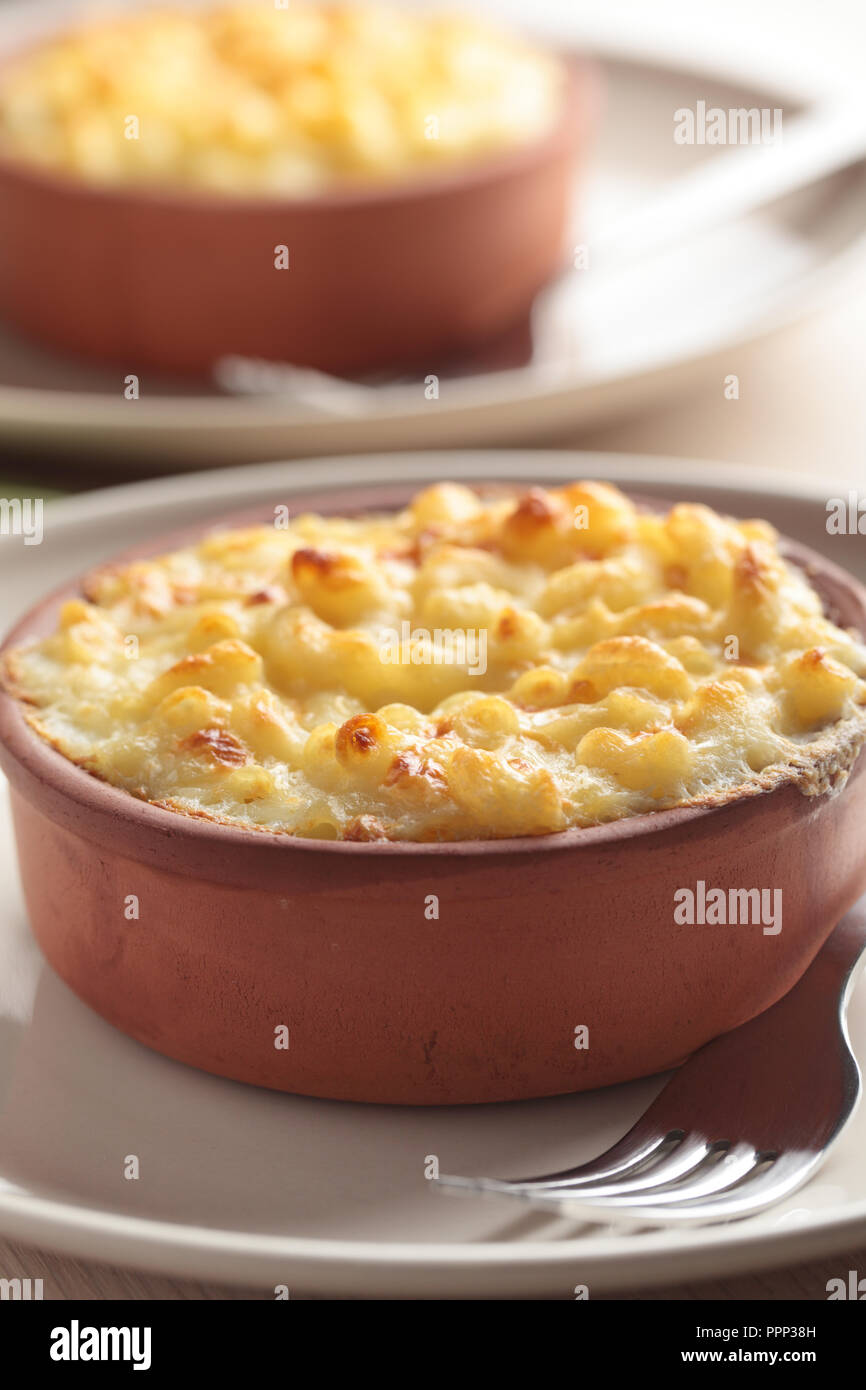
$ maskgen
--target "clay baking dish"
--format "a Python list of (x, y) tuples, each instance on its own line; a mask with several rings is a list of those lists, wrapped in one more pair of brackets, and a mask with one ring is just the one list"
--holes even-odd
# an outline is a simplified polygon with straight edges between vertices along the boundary
[[(522, 1099), (603, 1086), (674, 1067), (704, 1042), (765, 1010), (793, 986), (836, 923), (865, 889), (866, 756), (862, 750), (841, 793), (807, 797), (791, 784), (714, 807), (679, 808), (543, 837), (441, 844), (312, 841), (230, 827), (160, 809), (95, 779), (49, 747), (29, 728), (16, 698), (0, 693), (0, 761), (9, 779), (22, 880), (33, 930), (48, 960), (72, 989), (109, 1022), (159, 1052), (222, 1076), (298, 1093), (360, 1101), (432, 1105)], [(784, 888), (782, 932), (766, 936), (760, 926), (687, 926), (674, 922), (674, 892), (699, 880), (717, 888)], [(792, 544), (790, 557), (807, 566), (831, 616), (866, 633), (866, 593), (847, 573)], [(404, 487), (303, 496), (304, 507), (348, 513), (403, 504), (413, 489)], [(33, 609), (7, 638), (7, 646), (53, 629), (59, 602), (80, 590), (74, 582)], [(213, 529), (214, 523), (130, 551), (125, 558), (157, 553)], [(124, 916), (130, 894), (139, 899), (138, 921)], [(274, 1047), (279, 1025), (289, 1028), (289, 1048)], [(589, 1048), (574, 1047), (579, 1026), (589, 1029)], [(247, 525), (250, 513), (225, 520)]]
[[(25, 334), (59, 350), (109, 363), (135, 375), (149, 369), (182, 374), (207, 374), (219, 358), (236, 355), (309, 366), (332, 373), (359, 373), (397, 365), (435, 371), (449, 359), (481, 349), (525, 321), (536, 293), (562, 268), (575, 162), (586, 148), (596, 103), (597, 79), (591, 67), (569, 60), (561, 117), (546, 136), (526, 146), (412, 182), (333, 191), (303, 200), (209, 196), (205, 193), (102, 187), (0, 157), (0, 315)], [(275, 269), (275, 249), (288, 247), (290, 269)]]

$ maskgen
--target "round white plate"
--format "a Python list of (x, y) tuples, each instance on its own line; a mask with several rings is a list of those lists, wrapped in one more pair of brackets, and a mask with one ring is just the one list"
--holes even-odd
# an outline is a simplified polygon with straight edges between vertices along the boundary
[[(592, 248), (598, 231), (716, 149), (673, 143), (673, 112), (703, 99), (709, 107), (782, 107), (785, 117), (825, 93), (839, 96), (840, 78), (805, 77), (776, 40), (750, 33), (748, 54), (730, 49), (702, 19), (665, 33), (639, 14), (616, 22), (603, 6), (517, 0), (489, 0), (491, 6), (575, 49), (595, 54), (603, 70), (608, 96), (592, 165), (579, 187), (571, 243), (589, 247), (589, 268), (570, 272), (536, 307), (533, 357), (524, 365), (441, 378), (439, 399), (427, 399), (423, 378), (369, 388), (353, 395), (322, 393), (314, 402), (283, 394), (234, 396), (141, 374), (141, 399), (124, 399), (125, 376), (138, 371), (134, 361), (108, 370), (44, 352), (0, 325), (0, 440), (10, 444), (106, 457), (120, 474), (145, 458), (151, 471), (332, 451), (503, 443), (539, 439), (625, 412), (687, 385), (694, 372), (730, 370), (730, 352), (778, 331), (843, 288), (866, 248), (866, 167), (828, 179), (819, 188), (613, 279), (600, 279), (593, 269)], [(0, 52), (21, 43), (25, 34), (49, 29), (81, 6), (54, 0), (0, 5)]]
[[(19, 894), (4, 796), (0, 846), (0, 1227), (10, 1237), (118, 1263), (223, 1281), (363, 1297), (571, 1297), (578, 1283), (595, 1292), (769, 1267), (850, 1246), (866, 1234), (866, 1110), (862, 1107), (816, 1179), (781, 1207), (747, 1221), (705, 1230), (631, 1231), (584, 1227), (494, 1200), (448, 1196), (424, 1178), (428, 1156), (437, 1155), (442, 1171), (508, 1173), (556, 1170), (597, 1153), (623, 1134), (663, 1084), (659, 1077), (590, 1094), (522, 1103), (439, 1109), (374, 1107), (286, 1096), (223, 1081), (162, 1058), (119, 1034), (80, 1003), (45, 965), (29, 933)], [(42, 546), (7, 539), (0, 548), (0, 619), (4, 628), (47, 588), (140, 539), (247, 504), (299, 501), (305, 490), (408, 479), (420, 486), (438, 478), (552, 480), (588, 476), (608, 478), (660, 496), (694, 498), (743, 515), (761, 515), (866, 578), (864, 538), (827, 536), (824, 505), (833, 487), (787, 489), (776, 475), (698, 464), (559, 453), (499, 453), (358, 458), (260, 466), (130, 485), (48, 505)], [(853, 1046), (866, 1060), (866, 988), (861, 981), (853, 996), (850, 1019)], [(124, 1160), (134, 1153), (141, 1164), (139, 1180), (124, 1179)], [(796, 1041), (792, 1040), (790, 1086), (797, 1085)]]

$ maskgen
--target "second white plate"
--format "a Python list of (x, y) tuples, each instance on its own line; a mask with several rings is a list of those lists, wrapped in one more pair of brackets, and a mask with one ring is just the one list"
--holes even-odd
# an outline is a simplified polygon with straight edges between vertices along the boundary
[[(593, 274), (592, 247), (597, 231), (619, 212), (628, 212), (693, 163), (714, 155), (714, 147), (680, 146), (673, 141), (673, 112), (701, 101), (723, 107), (783, 107), (786, 117), (817, 92), (796, 73), (786, 74), (777, 44), (752, 51), (748, 77), (713, 49), (700, 25), (676, 43), (656, 43), (651, 58), (635, 54), (654, 32), (634, 22), (627, 37), (604, 18), (603, 7), (543, 6), (539, 16), (558, 41), (598, 56), (608, 94), (595, 157), (579, 195), (572, 241), (589, 247), (589, 267), (565, 276), (537, 307), (533, 356), (523, 365), (442, 379), (438, 400), (427, 399), (423, 377), (315, 406), (284, 395), (235, 396), (142, 375), (140, 400), (124, 400), (124, 377), (136, 364), (111, 371), (41, 351), (0, 326), (0, 440), (63, 453), (99, 455), (121, 474), (145, 459), (151, 471), (332, 451), (526, 441), (602, 420), (684, 387), (695, 370), (718, 370), (738, 345), (761, 340), (824, 302), (863, 258), (866, 235), (866, 169), (828, 179), (816, 190), (686, 247), (683, 252), (604, 283)], [(25, 33), (68, 19), (73, 5), (50, 0), (0, 6), (0, 51), (22, 42)], [(530, 6), (498, 0), (493, 9), (511, 8), (527, 24), (535, 19)]]

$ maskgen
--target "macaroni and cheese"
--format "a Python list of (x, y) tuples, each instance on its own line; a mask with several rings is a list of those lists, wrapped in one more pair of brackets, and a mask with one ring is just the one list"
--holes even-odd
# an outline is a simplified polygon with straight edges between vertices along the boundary
[(397, 514), (348, 517), (275, 512), (272, 524), (219, 532), (174, 553), (100, 570), (87, 580), (83, 596), (64, 603), (56, 633), (7, 655), (5, 683), (25, 702), (33, 729), (81, 767), (129, 793), (175, 811), (260, 830), (320, 838), (425, 841), (539, 835), (677, 805), (717, 803), (791, 782), (810, 795), (842, 784), (866, 736), (866, 649), (857, 635), (833, 625), (801, 569), (783, 559), (775, 531), (765, 521), (732, 521), (701, 505), (680, 504), (661, 514), (642, 511), (612, 485), (581, 482), (517, 495), (487, 494), (450, 482), (427, 488)]
[(320, 4), (293, 0), (287, 6), (234, 4), (196, 11), (161, 9), (113, 18), (53, 39), (5, 65), (0, 83), (0, 153), (104, 184), (181, 186), (227, 193), (304, 196), (343, 181), (397, 180), (533, 141), (554, 125), (562, 104), (565, 73), (559, 61), (481, 19), (374, 4)]

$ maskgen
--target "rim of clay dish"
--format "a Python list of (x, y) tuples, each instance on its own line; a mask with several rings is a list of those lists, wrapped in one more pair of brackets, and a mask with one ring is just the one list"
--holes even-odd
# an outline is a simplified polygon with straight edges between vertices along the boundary
[[(346, 182), (305, 197), (249, 194), (240, 196), (157, 183), (152, 185), (104, 184), (15, 157), (0, 150), (0, 180), (14, 182), (64, 196), (87, 197), (106, 204), (139, 206), (148, 205), (189, 212), (247, 214), (274, 212), (289, 213), (339, 212), (371, 206), (381, 207), (424, 200), (485, 185), (519, 172), (561, 149), (576, 146), (592, 124), (600, 103), (601, 83), (600, 70), (592, 61), (562, 49), (551, 48), (544, 50), (559, 61), (566, 73), (560, 111), (551, 126), (529, 142), (483, 155), (434, 172), (392, 181), (378, 179), (356, 186)], [(3, 68), (29, 51), (23, 49), (0, 62), (0, 81)]]
[[(761, 814), (771, 797), (775, 807), (786, 794), (808, 814), (825, 799), (805, 796), (788, 777), (766, 787), (757, 783), (722, 801), (685, 805), (637, 814), (590, 827), (574, 827), (543, 835), (425, 842), (396, 840), (356, 841), (317, 839), (224, 823), (157, 806), (94, 776), (47, 743), (26, 721), (24, 701), (0, 687), (0, 744), (30, 777), (60, 797), (111, 820), (118, 829), (152, 831), (159, 840), (185, 840), (216, 848), (246, 845), (256, 853), (324, 853), (345, 856), (474, 856), (536, 853), (583, 849), (598, 851), (616, 843), (674, 830), (715, 816)], [(839, 601), (857, 609), (859, 630), (866, 636), (866, 589), (850, 574), (808, 547), (781, 537), (784, 556), (805, 570), (831, 615)], [(169, 532), (119, 553), (94, 569), (163, 554), (219, 530), (260, 523), (273, 512), (259, 505)], [(303, 494), (304, 509), (355, 513), (392, 509), (405, 503), (415, 490), (411, 484), (359, 486), (354, 492), (337, 496), (327, 490)], [(10, 631), (0, 647), (0, 655), (28, 638), (52, 630), (57, 608), (65, 599), (80, 595), (85, 570), (32, 606)], [(661, 499), (644, 499), (629, 491), (632, 499), (657, 510), (671, 504)], [(486, 479), (482, 486), (490, 490), (514, 488), (513, 482), (499, 484)]]

